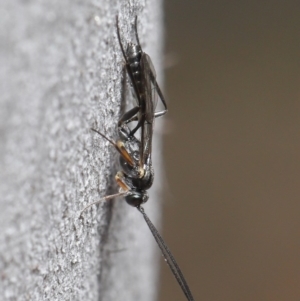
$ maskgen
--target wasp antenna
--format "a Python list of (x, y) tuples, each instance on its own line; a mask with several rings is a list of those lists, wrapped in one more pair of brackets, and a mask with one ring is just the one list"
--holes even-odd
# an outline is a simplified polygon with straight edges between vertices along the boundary
[(126, 190), (125, 192), (121, 192), (116, 194), (107, 196), (99, 200), (92, 203), (91, 203), (81, 210), (79, 217), (80, 216), (81, 216), (84, 211), (90, 207), (96, 204), (98, 204), (104, 201), (112, 199), (119, 196), (125, 195), (127, 192)]
[(107, 137), (103, 134), (97, 130), (92, 128), (90, 129), (95, 132), (105, 139), (109, 142), (114, 146), (117, 148), (117, 146), (115, 142)]
[(139, 206), (136, 207), (143, 216), (150, 230), (160, 249), (165, 260), (172, 272), (182, 290), (186, 297), (188, 301), (194, 301), (194, 299), (187, 283), (183, 275), (181, 270), (178, 265), (174, 257), (166, 244), (156, 228), (155, 227), (145, 212), (143, 207)]

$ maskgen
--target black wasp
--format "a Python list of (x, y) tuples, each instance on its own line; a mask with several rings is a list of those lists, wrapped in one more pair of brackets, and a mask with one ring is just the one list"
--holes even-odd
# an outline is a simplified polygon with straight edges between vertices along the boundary
[[(118, 19), (116, 16), (116, 21), (117, 33), (119, 42), (125, 62), (125, 66), (133, 89), (137, 104), (134, 108), (124, 113), (118, 123), (118, 129), (119, 139), (115, 142), (110, 139), (100, 132), (94, 129), (91, 129), (97, 133), (112, 144), (120, 154), (120, 163), (122, 170), (117, 173), (115, 177), (116, 181), (120, 187), (119, 193), (113, 195), (107, 196), (100, 200), (92, 203), (85, 207), (82, 212), (91, 206), (100, 202), (120, 196), (124, 196), (127, 203), (132, 206), (136, 207), (143, 216), (165, 259), (188, 301), (193, 301), (194, 299), (183, 275), (175, 259), (159, 233), (146, 214), (142, 206), (140, 206), (148, 200), (148, 195), (147, 190), (152, 186), (154, 175), (151, 156), (152, 150), (152, 142), (154, 119), (163, 115), (167, 112), (167, 105), (160, 89), (156, 81), (156, 76), (154, 68), (150, 58), (141, 48), (137, 31), (137, 16), (135, 19), (135, 29), (136, 43), (128, 43), (125, 51), (121, 40)], [(164, 106), (164, 110), (155, 112), (158, 96)], [(136, 126), (132, 129), (127, 125), (134, 121), (137, 122)], [(135, 133), (140, 129), (140, 139), (136, 138)]]

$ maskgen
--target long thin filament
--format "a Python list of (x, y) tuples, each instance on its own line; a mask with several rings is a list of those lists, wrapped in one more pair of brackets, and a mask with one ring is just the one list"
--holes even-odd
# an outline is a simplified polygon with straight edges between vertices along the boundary
[(100, 203), (104, 201), (112, 199), (126, 194), (127, 192), (128, 191), (123, 192), (119, 192), (119, 193), (107, 196), (99, 200), (89, 204), (82, 210), (81, 209), (80, 216), (81, 216), (83, 212), (87, 209), (92, 206)]

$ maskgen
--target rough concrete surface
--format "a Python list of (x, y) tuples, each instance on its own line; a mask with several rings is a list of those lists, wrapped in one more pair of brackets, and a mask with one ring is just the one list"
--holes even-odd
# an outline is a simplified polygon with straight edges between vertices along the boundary
[[(0, 300), (123, 300), (155, 300), (157, 295), (158, 251), (142, 217), (137, 210), (127, 205), (122, 198), (89, 208), (79, 219), (80, 210), (86, 205), (108, 194), (116, 193), (118, 189), (114, 183), (114, 175), (117, 170), (117, 153), (108, 143), (90, 131), (90, 127), (95, 127), (111, 138), (117, 138), (116, 127), (119, 116), (121, 94), (122, 57), (116, 34), (115, 15), (119, 13), (122, 36), (126, 42), (132, 39), (132, 23), (135, 15), (139, 15), (139, 34), (143, 46), (153, 59), (158, 74), (161, 74), (162, 26), (161, 4), (160, 0), (138, 1), (101, 1), (55, 0), (51, 1), (31, 0), (3, 0), (0, 11), (0, 184)], [(145, 209), (156, 224), (160, 221), (158, 195), (160, 179), (159, 157), (154, 150), (155, 185)], [(159, 149), (159, 136), (154, 145), (155, 150)]]

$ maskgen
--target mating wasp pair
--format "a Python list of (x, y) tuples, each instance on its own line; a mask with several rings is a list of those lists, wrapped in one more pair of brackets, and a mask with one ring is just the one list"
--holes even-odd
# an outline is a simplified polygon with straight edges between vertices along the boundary
[[(155, 70), (149, 56), (143, 51), (139, 41), (137, 30), (137, 16), (134, 23), (136, 43), (128, 43), (125, 50), (121, 40), (118, 17), (116, 17), (117, 34), (122, 53), (125, 61), (125, 66), (134, 94), (137, 103), (135, 107), (124, 113), (118, 123), (118, 129), (119, 139), (115, 142), (110, 139), (96, 129), (91, 129), (95, 132), (111, 143), (120, 154), (120, 163), (122, 170), (117, 173), (115, 178), (120, 188), (119, 193), (113, 195), (107, 196), (100, 200), (92, 203), (85, 207), (82, 212), (93, 205), (119, 196), (123, 196), (128, 204), (137, 208), (143, 216), (165, 259), (188, 301), (193, 301), (194, 299), (183, 275), (175, 259), (159, 233), (146, 214), (142, 206), (140, 206), (148, 200), (148, 195), (147, 190), (152, 186), (154, 178), (154, 173), (152, 165), (152, 141), (154, 121), (157, 117), (163, 116), (167, 111), (167, 106), (163, 95), (156, 80)], [(159, 97), (164, 107), (162, 111), (155, 112), (158, 99)], [(129, 126), (132, 122), (137, 122), (132, 130)], [(139, 140), (135, 135), (139, 129), (140, 135)]]

